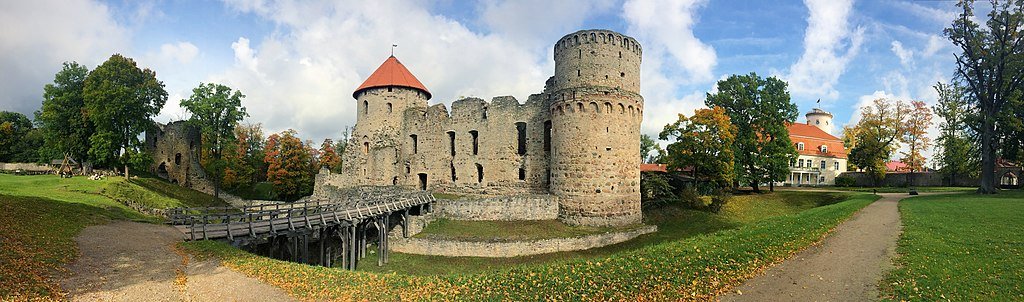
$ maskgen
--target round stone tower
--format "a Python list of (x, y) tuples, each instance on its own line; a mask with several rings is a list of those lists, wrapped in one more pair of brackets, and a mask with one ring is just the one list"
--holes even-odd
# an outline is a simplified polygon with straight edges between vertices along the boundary
[(643, 99), (640, 94), (640, 79), (641, 47), (633, 38), (607, 30), (583, 30), (564, 36), (554, 47), (555, 73), (550, 94), (551, 130), (550, 192), (560, 198), (560, 216), (563, 221), (570, 224), (603, 226), (639, 223), (641, 219), (639, 182), (640, 178), (639, 133), (642, 119)]
[(832, 122), (833, 115), (830, 113), (819, 108), (815, 108), (808, 112), (805, 116), (808, 124), (815, 126), (827, 133), (833, 135), (834, 126)]
[(351, 179), (363, 185), (391, 185), (399, 174), (395, 164), (401, 142), (401, 130), (403, 126), (403, 114), (406, 109), (414, 107), (426, 107), (431, 94), (419, 80), (394, 56), (390, 56), (352, 93), (357, 102), (357, 122), (352, 131), (348, 149), (343, 167), (346, 173), (350, 173)]

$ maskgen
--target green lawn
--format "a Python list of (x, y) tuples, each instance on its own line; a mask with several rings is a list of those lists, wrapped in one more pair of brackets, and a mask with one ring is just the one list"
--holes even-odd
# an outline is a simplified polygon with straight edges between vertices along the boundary
[(881, 284), (883, 294), (894, 300), (936, 301), (941, 300), (966, 301), (995, 301), (1024, 300), (1024, 191), (1005, 191), (995, 195), (958, 194), (954, 195), (919, 197), (902, 201), (900, 207), (904, 229), (897, 249), (898, 257), (895, 261), (896, 267)]
[(82, 203), (104, 207), (123, 207), (113, 199), (134, 200), (143, 203), (155, 208), (210, 206), (227, 206), (225, 202), (203, 193), (181, 187), (158, 179), (142, 177), (128, 181), (121, 177), (108, 177), (102, 180), (91, 180), (86, 177), (60, 178), (54, 175), (44, 175), (22, 176), (7, 174), (0, 174), (0, 193), (15, 196), (36, 196), (65, 202)]
[[(692, 219), (673, 221), (684, 227), (669, 227), (657, 233), (670, 239), (648, 236), (643, 244), (626, 248), (609, 248), (603, 253), (585, 254), (578, 257), (535, 263), (517, 263), (497, 270), (470, 272), (455, 269), (453, 274), (417, 275), (350, 271), (297, 264), (253, 255), (221, 243), (206, 241), (184, 243), (184, 247), (201, 257), (214, 256), (220, 258), (224, 265), (284, 289), (294, 296), (308, 300), (541, 300), (708, 300), (819, 240), (839, 223), (877, 198), (868, 194), (857, 194), (843, 202), (817, 207), (818, 201), (834, 202), (836, 195), (804, 192), (778, 194), (800, 200), (789, 203), (786, 198), (765, 198), (765, 205), (759, 204), (755, 197), (742, 196), (735, 206), (742, 219), (735, 219), (726, 214), (720, 215), (702, 214), (679, 209), (651, 217), (655, 221), (669, 223), (668, 217)], [(743, 201), (766, 207), (771, 203), (794, 208), (813, 207), (797, 213), (759, 219), (741, 208)], [(387, 267), (416, 266), (422, 268), (427, 265), (394, 256)], [(430, 265), (436, 267), (466, 264), (442, 260), (455, 258), (437, 257)], [(362, 263), (376, 263), (368, 256)], [(725, 230), (709, 233), (711, 229)]]

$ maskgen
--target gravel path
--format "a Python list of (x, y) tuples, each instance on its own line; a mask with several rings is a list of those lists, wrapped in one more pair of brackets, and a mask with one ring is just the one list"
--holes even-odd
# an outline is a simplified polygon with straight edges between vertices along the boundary
[(749, 280), (720, 299), (723, 301), (878, 301), (878, 284), (886, 271), (892, 267), (891, 261), (902, 227), (898, 210), (898, 201), (909, 196), (905, 193), (890, 193), (864, 208), (849, 220), (837, 226), (834, 232), (819, 245), (813, 246), (776, 266), (769, 269), (765, 274)]
[(103, 225), (91, 226), (83, 230), (75, 239), (80, 251), (80, 257), (68, 266), (70, 273), (61, 283), (62, 288), (68, 292), (68, 298), (73, 301), (293, 301), (281, 290), (220, 266), (214, 261), (196, 261), (173, 247), (184, 238), (182, 234), (169, 226), (120, 221)]

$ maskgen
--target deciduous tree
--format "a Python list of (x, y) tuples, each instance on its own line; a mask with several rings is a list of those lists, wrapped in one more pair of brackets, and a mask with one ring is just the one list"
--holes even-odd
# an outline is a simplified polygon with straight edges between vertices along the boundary
[(932, 113), (930, 108), (922, 101), (911, 101), (912, 107), (903, 125), (904, 131), (900, 141), (908, 146), (908, 151), (902, 153), (903, 155), (902, 161), (907, 164), (910, 171), (910, 182), (912, 186), (914, 182), (914, 173), (921, 171), (925, 165), (926, 158), (921, 153), (931, 147), (931, 139), (927, 136), (927, 132), (932, 124)]
[(17, 112), (5, 111), (0, 111), (0, 162), (14, 162), (35, 161), (34, 157), (30, 156), (31, 152), (27, 153), (25, 151), (38, 151), (29, 149), (33, 148), (27, 144), (25, 140), (26, 136), (33, 130), (32, 123), (25, 115)]
[(90, 138), (89, 156), (100, 163), (110, 165), (120, 164), (124, 166), (126, 179), (129, 175), (128, 168), (131, 162), (130, 155), (140, 152), (141, 144), (138, 136), (152, 124), (151, 118), (159, 113), (168, 98), (162, 82), (157, 80), (155, 72), (148, 69), (140, 69), (132, 59), (116, 54), (95, 69), (85, 78), (83, 91), (86, 112), (96, 131)]
[(717, 107), (710, 109), (698, 109), (693, 116), (688, 118), (680, 113), (676, 122), (666, 125), (659, 135), (659, 139), (672, 141), (666, 148), (665, 160), (670, 170), (680, 170), (686, 168), (691, 168), (696, 181), (707, 181), (720, 189), (728, 187), (733, 181), (735, 172), (734, 165), (733, 143), (735, 139), (737, 130), (730, 122), (730, 118), (722, 107)]
[(234, 131), (238, 123), (248, 115), (245, 109), (241, 104), (241, 100), (245, 97), (241, 92), (224, 85), (211, 83), (205, 84), (201, 83), (198, 87), (194, 88), (191, 97), (180, 101), (180, 106), (191, 114), (190, 122), (199, 127), (202, 137), (203, 156), (202, 161), (204, 169), (216, 180), (214, 196), (219, 197), (220, 183), (224, 176), (227, 165), (222, 158), (224, 148), (235, 140)]
[(61, 71), (56, 74), (53, 82), (44, 86), (43, 100), (41, 109), (37, 111), (35, 119), (41, 129), (44, 142), (44, 146), (41, 151), (41, 155), (46, 159), (61, 158), (66, 153), (76, 160), (83, 162), (91, 161), (88, 155), (90, 147), (89, 139), (95, 132), (95, 127), (86, 114), (84, 94), (84, 84), (89, 72), (86, 67), (75, 62), (65, 62)]
[(877, 185), (885, 176), (885, 161), (891, 158), (892, 154), (899, 146), (899, 139), (905, 132), (904, 120), (908, 117), (911, 111), (910, 107), (904, 102), (885, 99), (875, 99), (872, 104), (861, 108), (861, 118), (856, 127), (856, 145), (850, 154), (850, 159), (854, 164), (863, 169), (874, 178)]
[(989, 194), (997, 192), (995, 171), (1000, 127), (1007, 122), (1003, 114), (1006, 106), (1021, 95), (1021, 87), (1024, 83), (1024, 12), (1024, 1), (991, 1), (992, 7), (984, 24), (978, 24), (975, 20), (973, 1), (961, 1), (956, 5), (961, 8), (961, 12), (944, 33), (961, 52), (955, 55), (957, 66), (955, 79), (965, 82), (966, 91), (972, 96), (968, 100), (978, 113), (978, 120), (968, 124), (978, 135), (980, 141), (981, 163), (981, 180), (978, 192)]
[(939, 171), (949, 179), (951, 185), (957, 184), (956, 179), (967, 176), (972, 177), (977, 176), (979, 169), (979, 163), (978, 148), (973, 144), (972, 133), (967, 124), (969, 119), (976, 118), (970, 107), (963, 87), (955, 83), (951, 84), (937, 83), (934, 87), (939, 95), (937, 104), (933, 108), (934, 113), (941, 119), (939, 136), (936, 140), (936, 146), (935, 159), (940, 167)]
[(736, 158), (736, 177), (738, 182), (751, 185), (755, 192), (760, 190), (758, 185), (767, 183), (771, 186), (775, 181), (785, 179), (789, 172), (789, 163), (796, 155), (796, 150), (789, 138), (787, 124), (795, 121), (798, 114), (797, 106), (791, 102), (786, 83), (776, 77), (762, 78), (755, 73), (744, 75), (733, 75), (717, 83), (718, 93), (708, 93), (705, 104), (711, 107), (722, 107), (738, 131), (732, 148)]
[(265, 161), (268, 165), (267, 174), (267, 180), (273, 183), (274, 189), (280, 197), (287, 199), (295, 199), (310, 192), (313, 184), (313, 175), (311, 171), (311, 165), (312, 158), (307, 147), (296, 135), (294, 130), (289, 129), (278, 134), (273, 134), (268, 137), (265, 147)]
[(319, 153), (320, 157), (319, 162), (322, 167), (326, 167), (328, 170), (333, 171), (341, 164), (341, 158), (335, 150), (334, 146), (334, 142), (329, 138), (324, 140), (320, 147)]

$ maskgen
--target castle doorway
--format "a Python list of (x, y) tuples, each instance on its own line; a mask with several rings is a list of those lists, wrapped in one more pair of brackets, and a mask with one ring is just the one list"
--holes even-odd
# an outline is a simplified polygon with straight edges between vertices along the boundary
[(419, 173), (418, 175), (419, 181), (419, 186), (420, 190), (427, 190), (427, 174), (423, 173)]
[(1013, 172), (1007, 172), (1001, 177), (1000, 182), (1001, 187), (1006, 189), (1017, 188), (1020, 186), (1019, 179)]
[(157, 172), (157, 176), (165, 180), (169, 178), (169, 174), (166, 168), (166, 162), (162, 162), (158, 167)]

